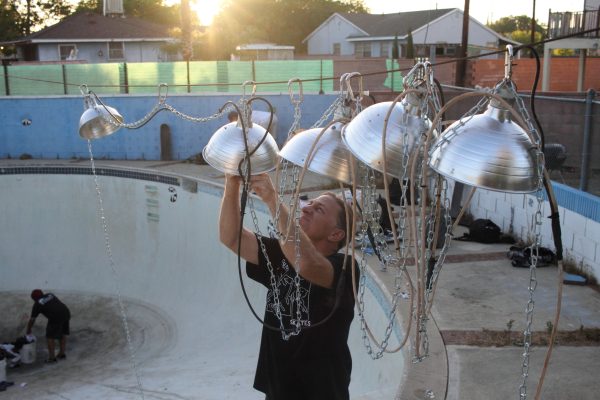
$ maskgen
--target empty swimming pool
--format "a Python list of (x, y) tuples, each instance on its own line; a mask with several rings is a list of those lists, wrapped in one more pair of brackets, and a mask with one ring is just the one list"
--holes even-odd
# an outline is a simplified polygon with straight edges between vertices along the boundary
[[(11, 340), (23, 333), (32, 304), (28, 292), (37, 287), (56, 293), (72, 310), (71, 333), (68, 344), (68, 359), (57, 364), (45, 365), (44, 320), (40, 317), (33, 331), (39, 338), (36, 363), (7, 371), (7, 379), (16, 383), (1, 395), (7, 399), (239, 399), (262, 399), (263, 395), (252, 388), (260, 337), (261, 327), (250, 313), (240, 289), (236, 257), (217, 241), (217, 221), (222, 189), (217, 182), (150, 169), (133, 169), (121, 166), (106, 166), (98, 168), (102, 202), (108, 228), (106, 236), (100, 219), (96, 187), (88, 165), (81, 163), (75, 165), (45, 165), (6, 167), (0, 169), (0, 257), (2, 263), (0, 340)], [(373, 362), (365, 350), (361, 331), (356, 317), (349, 338), (354, 363), (350, 391), (353, 399), (392, 399), (401, 385), (404, 361), (402, 353), (391, 354)], [(373, 279), (367, 279), (367, 315), (376, 332), (386, 325), (387, 297)], [(252, 305), (262, 314), (265, 290), (248, 280), (246, 285)], [(131, 358), (118, 299), (121, 295), (136, 363)], [(259, 211), (260, 223), (266, 226), (267, 216)], [(393, 342), (398, 343), (399, 330), (394, 330)]]

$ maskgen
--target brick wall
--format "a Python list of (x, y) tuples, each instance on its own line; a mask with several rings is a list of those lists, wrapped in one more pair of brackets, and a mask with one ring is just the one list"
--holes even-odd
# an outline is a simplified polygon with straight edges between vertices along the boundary
[[(550, 91), (558, 91), (560, 92), (577, 90), (577, 77), (579, 65), (579, 58), (576, 57), (562, 58), (552, 57), (550, 67)], [(495, 85), (504, 75), (504, 60), (496, 59), (492, 60), (480, 59), (469, 62), (472, 67), (470, 86), (478, 85), (484, 87), (490, 87)], [(535, 59), (525, 58), (515, 60), (512, 78), (519, 90), (531, 90), (534, 80), (536, 67), (536, 63)], [(600, 89), (600, 58), (594, 58), (588, 57), (585, 66), (585, 70), (584, 89), (593, 88), (597, 90)], [(544, 72), (540, 71), (540, 76), (538, 86), (538, 90), (540, 90)], [(543, 60), (542, 58), (540, 68), (543, 69)]]

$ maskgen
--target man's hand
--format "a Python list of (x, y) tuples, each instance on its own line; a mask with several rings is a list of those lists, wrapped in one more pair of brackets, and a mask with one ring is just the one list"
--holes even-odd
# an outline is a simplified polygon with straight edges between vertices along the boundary
[(263, 174), (255, 175), (250, 178), (250, 190), (256, 194), (266, 204), (270, 207), (275, 205), (277, 198), (277, 194), (274, 186), (268, 174), (264, 173)]

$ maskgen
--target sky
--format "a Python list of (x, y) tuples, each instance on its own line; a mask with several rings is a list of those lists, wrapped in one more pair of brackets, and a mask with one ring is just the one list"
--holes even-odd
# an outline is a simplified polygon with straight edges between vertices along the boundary
[[(470, 15), (482, 23), (493, 22), (505, 16), (516, 15), (532, 15), (534, 0), (470, 0)], [(392, 13), (440, 8), (464, 8), (464, 0), (423, 0), (419, 1), (395, 0), (364, 0), (365, 5), (370, 8), (371, 13)], [(549, 9), (556, 11), (583, 11), (584, 0), (535, 0), (536, 6), (536, 19), (542, 23), (547, 23)], [(201, 23), (205, 25), (210, 24), (212, 17), (219, 11), (220, 0), (190, 0), (190, 6), (198, 13)]]
[[(515, 15), (532, 15), (534, 0), (470, 0), (469, 4), (469, 14), (482, 23), (492, 22), (506, 16)], [(390, 13), (421, 10), (428, 9), (456, 8), (463, 9), (465, 4), (464, 0), (432, 0), (414, 1), (372, 0), (365, 0), (364, 2), (370, 9), (371, 13)], [(584, 7), (584, 0), (535, 0), (536, 5), (535, 16), (538, 21), (542, 23), (547, 23), (549, 8), (553, 11), (583, 11)]]

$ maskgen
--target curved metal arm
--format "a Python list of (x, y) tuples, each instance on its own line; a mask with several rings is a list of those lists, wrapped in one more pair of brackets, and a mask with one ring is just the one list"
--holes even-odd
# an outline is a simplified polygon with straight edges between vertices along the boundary
[[(247, 158), (248, 162), (248, 178), (251, 174), (250, 155), (248, 149), (249, 148), (247, 138), (247, 130), (243, 118), (238, 118), (238, 123), (241, 123), (242, 132), (244, 143), (244, 147), (246, 151), (246, 156), (241, 159), (238, 165), (238, 172), (242, 179), (244, 185), (246, 186), (247, 184), (246, 178), (243, 173), (242, 168), (243, 163)], [(219, 110), (219, 114), (220, 113), (229, 106), (231, 106), (235, 109), (239, 116), (241, 116), (241, 111), (238, 106), (238, 105), (231, 101), (226, 101), (223, 105)]]
[(246, 106), (251, 108), (251, 103), (257, 100), (265, 102), (269, 108), (270, 118), (265, 133), (254, 149), (248, 154), (248, 158), (257, 150), (264, 141), (269, 133), (272, 126), (274, 111), (271, 103), (263, 97), (259, 97), (255, 96), (250, 99), (246, 102)]

